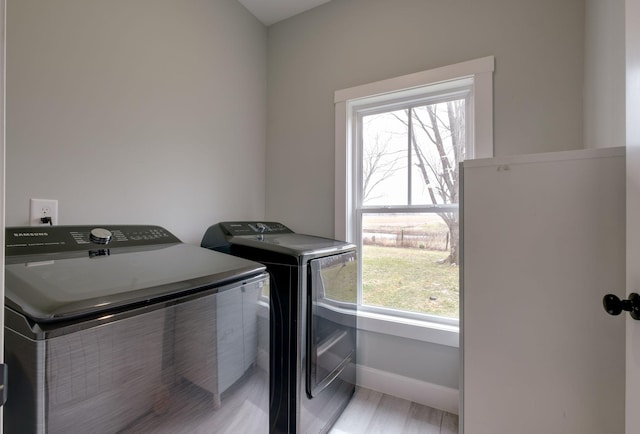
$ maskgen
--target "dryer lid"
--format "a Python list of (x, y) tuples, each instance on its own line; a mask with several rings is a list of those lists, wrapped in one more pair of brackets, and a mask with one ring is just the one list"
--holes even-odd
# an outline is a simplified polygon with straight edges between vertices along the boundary
[(237, 236), (230, 239), (231, 244), (240, 245), (297, 257), (307, 256), (308, 255), (321, 256), (335, 254), (346, 250), (350, 250), (356, 247), (346, 242), (316, 236), (293, 233), (284, 233), (282, 234), (273, 234), (242, 236)]

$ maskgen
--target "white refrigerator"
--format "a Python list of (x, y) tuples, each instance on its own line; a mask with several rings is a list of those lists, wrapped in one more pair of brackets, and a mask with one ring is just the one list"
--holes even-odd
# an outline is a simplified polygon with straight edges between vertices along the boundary
[(625, 313), (616, 317), (607, 314), (602, 305), (603, 295), (611, 293), (623, 298), (625, 294), (625, 148), (606, 148), (476, 160), (463, 162), (461, 172), (462, 257), (461, 324), (461, 431), (465, 434), (624, 434)]

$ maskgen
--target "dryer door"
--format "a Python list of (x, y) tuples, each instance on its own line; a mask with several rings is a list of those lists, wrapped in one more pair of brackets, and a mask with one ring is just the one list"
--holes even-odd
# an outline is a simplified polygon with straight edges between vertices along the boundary
[(357, 269), (356, 253), (353, 251), (336, 255), (311, 260), (308, 267), (307, 360), (306, 390), (309, 398), (313, 398), (343, 372), (350, 362), (355, 362), (356, 342)]

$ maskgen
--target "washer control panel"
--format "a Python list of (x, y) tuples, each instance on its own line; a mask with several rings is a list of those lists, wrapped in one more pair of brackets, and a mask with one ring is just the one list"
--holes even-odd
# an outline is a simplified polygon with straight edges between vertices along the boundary
[(7, 227), (5, 234), (7, 256), (41, 254), (123, 247), (145, 246), (175, 243), (180, 243), (179, 239), (162, 227), (145, 225), (131, 225), (109, 226), (53, 226), (31, 227)]

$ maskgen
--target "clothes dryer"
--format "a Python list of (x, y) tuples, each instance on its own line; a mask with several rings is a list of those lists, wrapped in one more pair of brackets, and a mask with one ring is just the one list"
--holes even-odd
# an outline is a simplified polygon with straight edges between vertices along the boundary
[(271, 433), (323, 433), (328, 431), (351, 399), (355, 388), (357, 278), (358, 270), (355, 245), (327, 238), (295, 233), (279, 222), (223, 222), (212, 226), (205, 233), (201, 246), (260, 262), (266, 266), (270, 276), (272, 354), (271, 365)]

